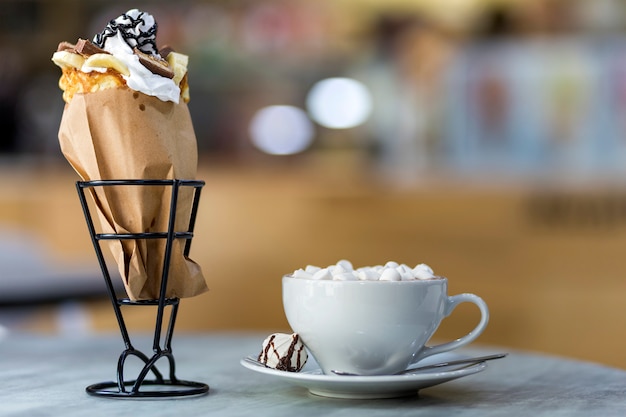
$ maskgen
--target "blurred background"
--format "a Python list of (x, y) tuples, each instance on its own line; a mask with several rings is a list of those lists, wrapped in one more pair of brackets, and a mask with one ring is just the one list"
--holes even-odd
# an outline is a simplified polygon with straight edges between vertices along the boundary
[[(49, 61), (59, 42), (93, 37), (112, 19), (134, 7), (153, 13), (159, 25), (158, 42), (190, 56), (191, 111), (200, 153), (198, 178), (206, 180), (191, 255), (203, 268), (210, 292), (182, 301), (177, 331), (288, 331), (281, 304), (281, 276), (308, 264), (326, 266), (347, 258), (357, 267), (394, 261), (412, 266), (424, 262), (449, 279), (449, 293), (474, 292), (489, 303), (492, 320), (479, 342), (589, 360), (626, 369), (626, 287), (624, 257), (626, 234), (626, 0), (272, 0), (156, 1), (0, 0), (0, 251), (0, 325), (9, 330), (80, 335), (118, 331), (74, 187), (77, 176), (59, 151), (57, 132), (64, 105), (58, 85), (61, 70)], [(460, 306), (435, 335), (442, 340), (456, 338), (473, 327), (479, 315), (471, 306)], [(134, 329), (152, 331), (154, 313), (145, 308), (128, 310), (128, 325)]]

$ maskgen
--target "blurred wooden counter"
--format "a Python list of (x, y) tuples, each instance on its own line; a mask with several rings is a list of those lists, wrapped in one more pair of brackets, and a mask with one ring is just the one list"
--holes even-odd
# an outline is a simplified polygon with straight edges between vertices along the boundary
[[(219, 329), (288, 330), (281, 303), (280, 276), (308, 264), (324, 266), (349, 258), (355, 266), (371, 265), (393, 260), (411, 265), (423, 262), (450, 279), (450, 293), (472, 292), (484, 297), (491, 309), (491, 323), (478, 341), (564, 355), (626, 368), (626, 339), (623, 335), (626, 312), (623, 252), (626, 247), (626, 197), (611, 189), (554, 190), (530, 186), (493, 186), (463, 182), (429, 180), (406, 189), (391, 189), (360, 170), (359, 162), (285, 159), (273, 164), (217, 163), (203, 160), (198, 178), (206, 180), (190, 256), (202, 265), (211, 292), (182, 302), (177, 324), (177, 331), (198, 331)], [(20, 170), (0, 168), (4, 177), (12, 180), (0, 182), (0, 223), (26, 229), (41, 236), (61, 260), (90, 259), (97, 265), (74, 187), (75, 173), (61, 161), (58, 165), (37, 165)], [(441, 327), (436, 338), (454, 338), (472, 327), (478, 316), (471, 306), (461, 306)], [(95, 330), (118, 331), (108, 299), (84, 302), (91, 322)], [(145, 309), (127, 309), (128, 327), (152, 330), (153, 314)], [(53, 315), (45, 308), (28, 326), (34, 329), (50, 329)]]

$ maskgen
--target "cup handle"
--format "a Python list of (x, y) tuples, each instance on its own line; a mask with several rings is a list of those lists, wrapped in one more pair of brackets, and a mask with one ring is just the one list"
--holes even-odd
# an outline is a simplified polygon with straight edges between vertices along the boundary
[(450, 315), (457, 305), (464, 302), (471, 302), (479, 307), (481, 314), (481, 319), (479, 323), (474, 329), (464, 336), (453, 341), (429, 347), (430, 346), (426, 346), (413, 358), (412, 363), (415, 363), (429, 356), (459, 348), (472, 342), (483, 332), (489, 320), (489, 311), (487, 305), (481, 298), (473, 294), (466, 293), (448, 297), (444, 310), (444, 318)]

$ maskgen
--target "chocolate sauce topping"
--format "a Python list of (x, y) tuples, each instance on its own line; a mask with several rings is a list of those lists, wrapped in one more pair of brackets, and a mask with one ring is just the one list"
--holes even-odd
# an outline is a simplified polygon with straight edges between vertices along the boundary
[(144, 28), (148, 25), (147, 20), (151, 16), (144, 12), (135, 10), (131, 15), (130, 11), (113, 20), (110, 21), (102, 32), (94, 36), (93, 43), (103, 49), (107, 38), (115, 37), (119, 32), (128, 45), (132, 48), (137, 48), (144, 53), (152, 55), (158, 55), (158, 50), (156, 45), (157, 23), (155, 22), (146, 29)]

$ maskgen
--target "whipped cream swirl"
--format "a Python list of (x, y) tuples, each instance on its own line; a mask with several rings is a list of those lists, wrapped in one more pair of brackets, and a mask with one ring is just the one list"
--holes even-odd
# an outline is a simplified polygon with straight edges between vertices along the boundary
[(119, 33), (131, 48), (137, 47), (140, 51), (154, 56), (158, 56), (158, 49), (156, 45), (157, 24), (153, 16), (145, 12), (133, 8), (126, 13), (110, 21), (102, 32), (94, 36), (93, 43), (100, 47), (104, 48), (107, 39), (114, 37)]
[[(134, 48), (138, 48), (142, 52), (150, 55), (157, 59), (161, 59), (156, 44), (157, 25), (153, 16), (145, 12), (133, 9), (109, 22), (105, 29), (94, 37), (93, 43), (110, 53), (121, 61), (129, 68), (130, 76), (123, 76), (129, 88), (157, 98), (163, 101), (179, 102), (180, 94), (180, 87), (171, 79), (153, 73), (140, 63), (139, 58), (134, 52)], [(85, 72), (98, 69), (82, 67)]]

